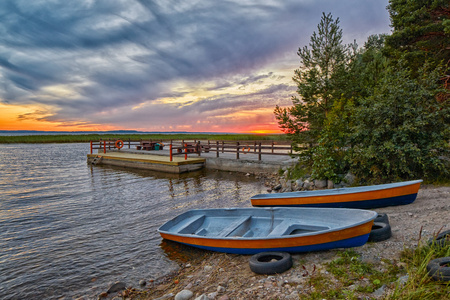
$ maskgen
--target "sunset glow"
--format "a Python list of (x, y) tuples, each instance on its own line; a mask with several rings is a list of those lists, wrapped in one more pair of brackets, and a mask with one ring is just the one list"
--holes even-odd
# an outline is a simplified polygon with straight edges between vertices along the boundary
[(75, 4), (57, 1), (37, 1), (15, 0), (13, 5), (0, 4), (0, 10), (6, 18), (0, 25), (2, 40), (0, 47), (0, 130), (87, 131), (125, 130), (152, 131), (225, 132), (264, 134), (281, 133), (272, 112), (276, 106), (286, 107), (292, 105), (291, 99), (297, 89), (291, 78), (300, 61), (295, 52), (309, 43), (309, 37), (315, 31), (323, 10), (340, 18), (346, 44), (356, 39), (361, 46), (369, 35), (389, 32), (388, 0), (376, 1), (365, 0), (321, 1), (264, 1), (257, 3), (250, 1), (188, 1), (175, 4), (170, 1), (156, 1), (151, 5), (138, 1), (79, 1)]

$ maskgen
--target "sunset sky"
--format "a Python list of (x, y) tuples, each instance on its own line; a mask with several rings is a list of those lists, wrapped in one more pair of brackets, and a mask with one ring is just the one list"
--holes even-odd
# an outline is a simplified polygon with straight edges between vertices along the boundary
[(1, 0), (0, 5), (0, 130), (102, 131), (107, 130), (280, 133), (273, 112), (275, 105), (289, 106), (296, 89), (292, 77), (300, 62), (296, 53), (299, 47), (307, 45), (320, 20), (322, 12), (331, 12), (334, 18), (339, 17), (345, 43), (356, 41), (361, 47), (370, 34), (390, 33), (387, 0), (203, 0), (76, 0)]

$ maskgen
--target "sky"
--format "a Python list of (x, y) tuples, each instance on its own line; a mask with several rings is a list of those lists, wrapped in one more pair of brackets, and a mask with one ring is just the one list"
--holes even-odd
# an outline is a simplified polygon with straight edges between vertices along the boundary
[(280, 133), (273, 111), (276, 105), (284, 107), (292, 105), (291, 97), (296, 94), (296, 87), (292, 79), (295, 70), (301, 66), (297, 51), (307, 45), (324, 11), (339, 19), (345, 43), (356, 41), (360, 48), (371, 34), (391, 33), (389, 16), (386, 8), (388, 0), (142, 0), (0, 0), (0, 130), (98, 131), (115, 130), (258, 133)]

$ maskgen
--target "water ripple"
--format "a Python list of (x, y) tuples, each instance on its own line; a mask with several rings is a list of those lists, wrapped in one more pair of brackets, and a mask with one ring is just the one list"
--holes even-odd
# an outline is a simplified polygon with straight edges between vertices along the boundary
[(201, 208), (250, 206), (249, 197), (262, 191), (262, 186), (248, 177), (222, 172), (208, 172), (202, 171), (178, 175), (109, 167), (91, 166), (86, 163), (86, 156), (90, 146), (86, 144), (14, 144), (0, 146), (0, 250), (0, 295), (6, 299), (71, 299), (81, 296), (93, 298), (108, 287), (113, 281), (123, 280), (129, 285), (137, 286), (138, 280), (154, 278), (165, 274), (177, 266), (171, 259), (173, 252), (183, 250), (161, 240), (156, 230), (165, 221), (189, 209)]

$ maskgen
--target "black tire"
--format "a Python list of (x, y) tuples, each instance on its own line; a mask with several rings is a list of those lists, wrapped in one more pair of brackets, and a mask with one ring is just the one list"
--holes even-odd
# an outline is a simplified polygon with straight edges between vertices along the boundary
[(374, 222), (380, 222), (384, 223), (389, 224), (389, 220), (387, 214), (385, 213), (379, 213), (375, 219)]
[(391, 227), (390, 224), (381, 222), (374, 222), (372, 229), (369, 235), (368, 241), (371, 242), (378, 242), (383, 241), (389, 239), (392, 235)]
[(434, 245), (442, 247), (446, 246), (446, 244), (450, 244), (450, 230), (446, 230), (448, 231), (445, 231), (436, 236), (436, 237), (429, 240), (429, 244), (430, 246), (434, 244)]
[(292, 258), (290, 254), (285, 252), (263, 252), (256, 254), (251, 257), (249, 262), (250, 268), (254, 273), (261, 274), (274, 274), (278, 273), (279, 274), (284, 272), (288, 270), (292, 267)]
[(435, 280), (438, 281), (450, 281), (450, 257), (441, 257), (443, 258), (438, 258), (430, 261), (427, 267), (428, 274)]

